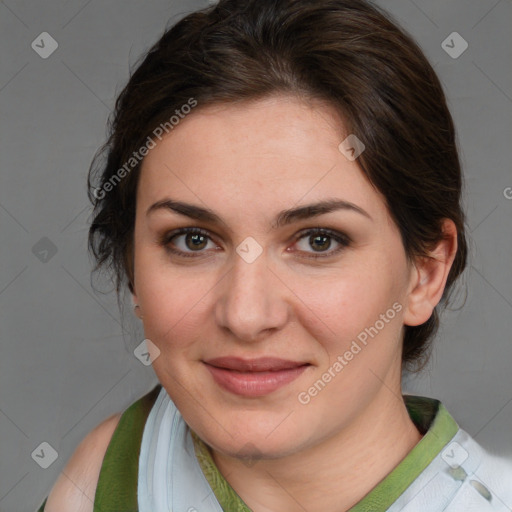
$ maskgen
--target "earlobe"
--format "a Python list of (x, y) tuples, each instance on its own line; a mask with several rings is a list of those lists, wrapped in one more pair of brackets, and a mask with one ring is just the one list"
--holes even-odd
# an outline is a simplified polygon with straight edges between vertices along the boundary
[(411, 272), (411, 288), (407, 300), (407, 306), (404, 315), (404, 325), (415, 326), (425, 323), (431, 316), (435, 307), (441, 299), (444, 291), (449, 272), (455, 258), (457, 250), (457, 232), (454, 222), (450, 219), (443, 219), (443, 238), (431, 252), (426, 257), (418, 258)]
[(137, 304), (135, 304), (134, 307), (134, 311), (136, 315), (139, 319), (143, 319), (143, 316), (139, 305)]
[(136, 295), (135, 291), (133, 291), (132, 296), (133, 306), (135, 315), (140, 319), (144, 318), (143, 317), (141, 309), (139, 304), (138, 303), (137, 295)]

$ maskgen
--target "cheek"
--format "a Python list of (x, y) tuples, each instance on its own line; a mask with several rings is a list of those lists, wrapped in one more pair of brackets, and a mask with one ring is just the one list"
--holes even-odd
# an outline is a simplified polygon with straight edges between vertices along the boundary
[(210, 271), (199, 271), (193, 268), (173, 267), (165, 262), (165, 257), (141, 250), (136, 260), (135, 269), (137, 296), (143, 312), (145, 335), (155, 343), (161, 350), (170, 351), (189, 344), (201, 323), (200, 317), (204, 317), (210, 294), (208, 291), (214, 288), (217, 276)]
[(395, 282), (390, 276), (389, 267), (382, 272), (378, 267), (372, 271), (370, 265), (363, 265), (364, 271), (353, 268), (320, 279), (295, 279), (293, 290), (305, 306), (304, 314), (310, 316), (313, 321), (323, 325), (325, 330), (333, 335), (354, 335), (361, 329), (375, 322), (381, 313), (385, 313), (400, 296)]
[[(371, 249), (355, 253), (340, 262), (339, 268), (319, 272), (282, 266), (278, 271), (286, 287), (276, 280), (276, 286), (281, 287), (283, 295), (276, 294), (277, 300), (290, 301), (292, 319), (298, 323), (306, 339), (311, 337), (319, 342), (332, 359), (345, 350), (359, 334), (372, 326), (401, 296), (400, 262), (396, 255)], [(163, 351), (174, 353), (188, 349), (206, 330), (211, 336), (215, 335), (215, 306), (220, 299), (218, 285), (222, 288), (223, 273), (216, 265), (178, 266), (168, 263), (162, 250), (141, 246), (136, 253), (135, 270), (137, 296), (143, 312), (146, 337), (150, 339)], [(394, 335), (400, 326), (396, 320), (387, 324), (379, 335), (379, 339)], [(223, 289), (223, 293), (229, 293), (229, 289)]]

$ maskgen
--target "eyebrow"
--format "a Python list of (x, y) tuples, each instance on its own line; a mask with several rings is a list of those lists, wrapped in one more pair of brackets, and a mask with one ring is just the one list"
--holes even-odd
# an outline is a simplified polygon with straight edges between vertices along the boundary
[[(304, 220), (340, 210), (355, 212), (373, 220), (369, 213), (360, 207), (348, 201), (337, 199), (328, 199), (319, 202), (280, 211), (276, 216), (271, 228), (276, 229), (300, 220)], [(168, 210), (199, 221), (220, 224), (224, 223), (220, 216), (210, 209), (187, 203), (166, 198), (155, 203), (148, 208), (146, 215), (161, 210)]]

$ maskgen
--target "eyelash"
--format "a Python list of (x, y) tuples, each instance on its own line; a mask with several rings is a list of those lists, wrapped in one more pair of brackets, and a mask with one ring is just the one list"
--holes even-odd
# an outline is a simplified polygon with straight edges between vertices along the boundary
[[(345, 234), (325, 228), (316, 227), (318, 228), (310, 228), (300, 232), (296, 237), (294, 243), (296, 243), (302, 239), (312, 235), (327, 236), (341, 245), (335, 250), (325, 253), (310, 254), (309, 256), (303, 256), (303, 258), (310, 259), (317, 259), (331, 257), (343, 250), (351, 244), (351, 239)], [(181, 235), (186, 234), (195, 234), (202, 235), (211, 240), (209, 232), (200, 228), (190, 227), (185, 227), (163, 235), (160, 240), (160, 244), (170, 253), (183, 257), (189, 257), (193, 258), (198, 256), (194, 255), (195, 252), (200, 255), (201, 251), (193, 251), (188, 253), (180, 250), (172, 249), (171, 244), (172, 240)]]

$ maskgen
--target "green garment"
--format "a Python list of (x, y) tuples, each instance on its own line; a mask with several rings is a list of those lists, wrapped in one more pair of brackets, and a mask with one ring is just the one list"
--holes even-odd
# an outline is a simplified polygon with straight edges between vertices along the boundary
[[(404, 395), (403, 399), (412, 420), (424, 436), (401, 462), (349, 512), (385, 512), (421, 473), (458, 431), (459, 427), (440, 401), (431, 398), (408, 395)], [(137, 493), (138, 467), (141, 441), (146, 420), (162, 386), (158, 384), (153, 390), (130, 406), (123, 414), (106, 451), (100, 473), (95, 497), (94, 512), (138, 512)], [(213, 461), (209, 447), (192, 432), (196, 456), (204, 474), (224, 512), (249, 512), (251, 511), (221, 474)], [(38, 512), (44, 512), (45, 500)]]

